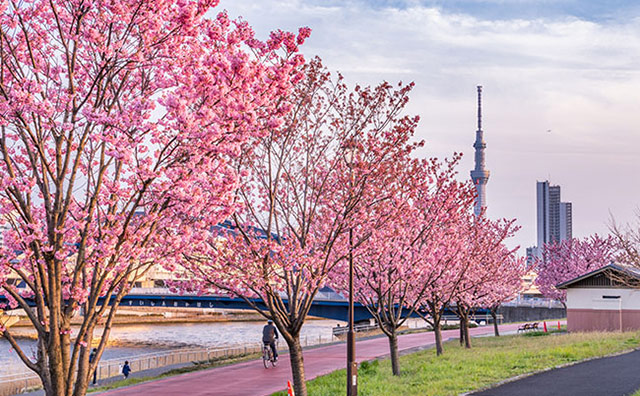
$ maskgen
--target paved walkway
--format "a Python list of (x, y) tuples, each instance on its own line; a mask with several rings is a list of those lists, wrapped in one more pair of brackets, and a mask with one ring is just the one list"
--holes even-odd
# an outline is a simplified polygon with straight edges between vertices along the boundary
[[(285, 388), (287, 380), (291, 380), (291, 370), (287, 355), (282, 355), (276, 368), (265, 369), (260, 359), (237, 364), (184, 374), (177, 376), (153, 381), (101, 393), (104, 396), (125, 396), (144, 395), (163, 396), (168, 395), (213, 396), (219, 395), (250, 396), (269, 395)], [(344, 342), (333, 345), (304, 350), (306, 380), (308, 380), (346, 367), (346, 350)], [(388, 355), (388, 342), (386, 337), (356, 341), (356, 360), (360, 362)], [(406, 335), (399, 337), (399, 349), (403, 351), (430, 347), (435, 343), (433, 331)], [(470, 329), (471, 336), (493, 335), (493, 325)], [(507, 324), (499, 327), (501, 332), (514, 332), (519, 324)], [(443, 331), (443, 339), (456, 337), (460, 334), (458, 330)]]
[(562, 368), (541, 373), (488, 390), (471, 394), (475, 396), (554, 396), (558, 395), (567, 396), (626, 396), (631, 395), (640, 388), (640, 350), (622, 355), (597, 359)]

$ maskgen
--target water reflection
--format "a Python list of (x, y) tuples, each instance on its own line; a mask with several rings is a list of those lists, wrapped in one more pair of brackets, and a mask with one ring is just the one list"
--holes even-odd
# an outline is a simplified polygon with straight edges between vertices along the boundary
[[(110, 339), (114, 344), (106, 349), (103, 355), (103, 359), (123, 358), (142, 354), (183, 347), (223, 347), (260, 341), (265, 322), (226, 322), (204, 323), (164, 324), (148, 324), (116, 326), (112, 328)], [(331, 339), (332, 328), (338, 324), (344, 327), (345, 323), (333, 320), (311, 320), (304, 325), (301, 334), (303, 345), (307, 339), (309, 344), (316, 343), (321, 336), (324, 343)], [(0, 375), (15, 372), (24, 372), (24, 366), (8, 342), (0, 337)], [(35, 356), (36, 341), (22, 338), (18, 342), (27, 354)], [(31, 330), (15, 328), (14, 332), (21, 335), (34, 334)]]

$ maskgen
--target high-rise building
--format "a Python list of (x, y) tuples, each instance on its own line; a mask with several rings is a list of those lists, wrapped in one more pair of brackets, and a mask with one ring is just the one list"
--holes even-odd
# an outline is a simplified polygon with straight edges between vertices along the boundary
[(491, 172), (485, 169), (485, 152), (486, 144), (483, 138), (481, 104), (482, 86), (477, 86), (477, 98), (478, 102), (477, 115), (477, 124), (476, 139), (473, 146), (475, 149), (475, 168), (470, 173), (470, 175), (476, 188), (477, 194), (474, 209), (475, 216), (478, 216), (486, 206), (486, 186)]
[(561, 202), (561, 191), (560, 186), (551, 186), (547, 180), (542, 182), (537, 182), (536, 190), (537, 194), (537, 245), (540, 249), (544, 244), (563, 241), (572, 238), (572, 207), (570, 202)]
[(571, 202), (561, 202), (559, 207), (560, 225), (560, 240), (567, 240), (572, 239), (572, 206)]

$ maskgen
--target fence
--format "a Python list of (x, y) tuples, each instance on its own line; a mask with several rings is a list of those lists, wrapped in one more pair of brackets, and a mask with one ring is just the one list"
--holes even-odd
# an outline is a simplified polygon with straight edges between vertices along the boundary
[[(207, 348), (194, 348), (170, 350), (164, 352), (122, 357), (115, 359), (101, 360), (97, 369), (97, 380), (102, 380), (120, 376), (123, 362), (127, 360), (133, 372), (137, 372), (171, 366), (185, 365), (194, 362), (200, 362), (223, 359), (256, 353), (261, 353), (262, 349), (261, 343), (249, 343), (229, 347)], [(38, 376), (34, 373), (25, 369), (25, 371), (0, 376), (0, 396), (6, 396), (18, 394), (30, 389), (41, 387), (41, 382)], [(336, 340), (334, 336), (328, 337), (316, 336), (302, 336), (300, 341), (303, 347), (329, 343)], [(281, 342), (278, 349), (287, 350), (287, 345)]]

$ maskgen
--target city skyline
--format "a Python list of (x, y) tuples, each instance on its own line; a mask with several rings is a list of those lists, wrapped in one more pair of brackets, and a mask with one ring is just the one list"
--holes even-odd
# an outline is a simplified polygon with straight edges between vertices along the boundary
[(562, 202), (561, 193), (561, 186), (557, 185), (551, 185), (549, 180), (536, 182), (536, 209), (537, 217), (536, 221), (537, 241), (537, 247), (541, 248), (544, 244), (557, 243), (572, 238), (572, 206), (571, 202)]
[[(640, 59), (632, 54), (640, 53), (640, 29), (635, 22), (640, 13), (633, 2), (617, 1), (610, 6), (591, 1), (519, 1), (514, 5), (501, 1), (331, 1), (291, 0), (255, 2), (239, 0), (220, 4), (233, 17), (241, 16), (254, 26), (258, 36), (264, 38), (274, 29), (296, 30), (299, 26), (310, 26), (314, 31), (302, 51), (309, 57), (319, 55), (330, 70), (342, 72), (349, 83), (376, 84), (382, 80), (416, 82), (407, 114), (420, 114), (421, 120), (416, 137), (428, 141), (420, 155), (444, 157), (456, 152), (465, 153), (459, 169), (459, 179), (468, 179), (468, 170), (474, 167), (473, 141), (469, 129), (475, 122), (475, 87), (482, 83), (486, 97), (483, 104), (487, 146), (487, 168), (492, 170), (491, 182), (487, 187), (488, 215), (493, 218), (517, 218), (522, 229), (512, 243), (523, 249), (536, 243), (535, 180), (550, 179), (562, 186), (567, 196), (574, 197), (575, 211), (590, 216), (578, 216), (574, 223), (574, 237), (581, 237), (594, 233), (606, 233), (610, 212), (620, 221), (630, 221), (638, 204), (640, 186), (630, 182), (640, 170), (637, 160), (640, 137), (634, 131), (640, 94), (633, 86), (640, 81)], [(594, 178), (602, 185), (596, 190), (591, 188)]]

